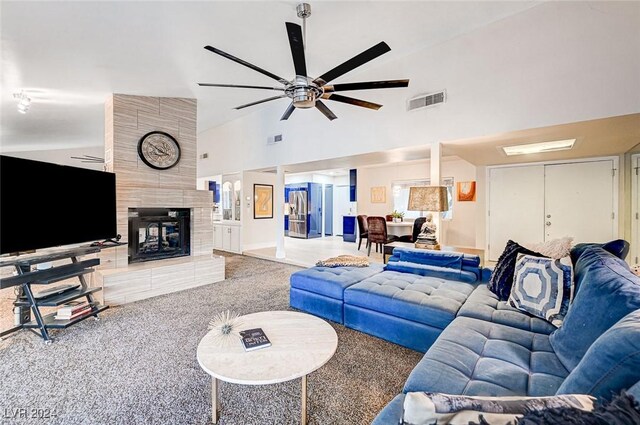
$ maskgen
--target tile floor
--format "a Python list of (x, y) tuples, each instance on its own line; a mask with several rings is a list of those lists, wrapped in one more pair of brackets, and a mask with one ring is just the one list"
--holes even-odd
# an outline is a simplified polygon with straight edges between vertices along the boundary
[[(364, 240), (360, 250), (358, 250), (358, 243), (343, 242), (342, 237), (334, 236), (321, 237), (323, 238), (303, 239), (285, 237), (285, 253), (286, 257), (283, 259), (277, 259), (275, 255), (276, 251), (275, 246), (266, 248), (244, 251), (244, 255), (305, 267), (312, 267), (319, 260), (346, 254), (363, 256), (367, 255), (365, 244)], [(382, 253), (376, 253), (374, 245), (370, 257), (370, 261), (376, 263), (383, 263)]]

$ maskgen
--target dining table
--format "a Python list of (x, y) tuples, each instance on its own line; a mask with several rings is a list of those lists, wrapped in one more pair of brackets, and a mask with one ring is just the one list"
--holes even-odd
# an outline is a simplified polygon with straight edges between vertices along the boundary
[(387, 222), (387, 233), (389, 236), (393, 235), (398, 237), (408, 235), (412, 235), (413, 227), (413, 221), (404, 221), (400, 222)]

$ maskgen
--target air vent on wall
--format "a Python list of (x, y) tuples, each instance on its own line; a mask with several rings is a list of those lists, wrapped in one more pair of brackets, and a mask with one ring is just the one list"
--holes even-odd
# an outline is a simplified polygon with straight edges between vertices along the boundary
[(267, 142), (268, 145), (272, 145), (280, 142), (283, 140), (283, 136), (282, 134), (278, 134), (278, 135), (268, 137)]
[(446, 92), (443, 90), (438, 92), (420, 96), (410, 99), (407, 103), (407, 110), (414, 110), (427, 107), (432, 106), (446, 102)]

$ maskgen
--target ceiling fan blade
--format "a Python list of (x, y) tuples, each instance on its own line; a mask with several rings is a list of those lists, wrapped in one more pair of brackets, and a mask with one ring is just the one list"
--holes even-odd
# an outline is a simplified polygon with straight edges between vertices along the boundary
[(105, 160), (96, 157), (96, 158), (91, 157), (87, 156), (79, 157), (74, 156), (70, 156), (71, 159), (74, 159), (81, 160), (81, 162), (90, 162), (103, 163), (104, 161)]
[(315, 107), (318, 109), (331, 121), (337, 118), (337, 117), (324, 103), (319, 100), (316, 100), (316, 102)]
[(376, 45), (368, 49), (343, 63), (322, 75), (314, 80), (314, 83), (322, 86), (336, 78), (347, 73), (356, 68), (374, 59), (391, 50), (389, 46), (384, 42), (381, 42)]
[(296, 75), (307, 76), (303, 36), (301, 26), (294, 23), (286, 22), (286, 26), (291, 50)]
[(235, 88), (239, 88), (258, 89), (273, 90), (280, 91), (284, 91), (284, 88), (274, 87), (263, 86), (243, 85), (224, 84), (204, 83), (198, 83), (199, 86), (208, 87), (212, 87)]
[(288, 119), (296, 108), (295, 107), (293, 103), (293, 101), (285, 111), (280, 120), (288, 120)]
[(234, 109), (239, 110), (247, 107), (252, 106), (263, 103), (281, 98), (287, 97), (286, 95), (282, 95), (280, 96), (276, 96), (264, 99), (239, 106), (234, 108)]
[(326, 93), (322, 95), (323, 100), (324, 99), (340, 102), (376, 110), (380, 109), (383, 105), (375, 103), (353, 98), (340, 95), (332, 93)]
[(208, 45), (204, 47), (205, 49), (245, 66), (284, 84), (289, 83), (284, 79), (274, 74), (259, 67), (236, 57), (219, 49), (218, 49)]
[(348, 83), (329, 85), (324, 86), (324, 92), (335, 92), (342, 91), (361, 90), (378, 89), (397, 88), (408, 87), (409, 83), (409, 79), (403, 79), (401, 80), (373, 81), (369, 82), (362, 82)]

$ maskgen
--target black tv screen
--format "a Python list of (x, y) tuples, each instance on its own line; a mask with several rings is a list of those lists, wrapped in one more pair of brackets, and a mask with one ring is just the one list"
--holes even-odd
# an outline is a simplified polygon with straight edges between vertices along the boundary
[(0, 254), (13, 253), (38, 249), (114, 238), (117, 234), (115, 174), (81, 168), (23, 159), (0, 155)]

